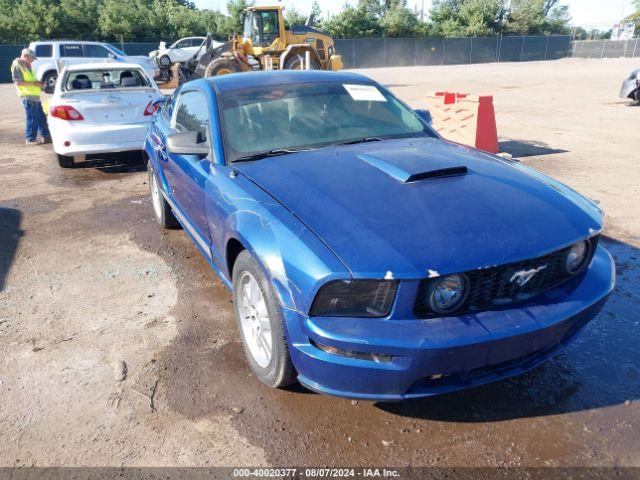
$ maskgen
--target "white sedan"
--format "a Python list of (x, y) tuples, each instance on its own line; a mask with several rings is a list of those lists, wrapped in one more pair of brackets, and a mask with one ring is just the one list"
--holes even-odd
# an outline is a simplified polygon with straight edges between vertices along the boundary
[(49, 125), (52, 137), (53, 148), (58, 157), (59, 166), (66, 168), (73, 167), (75, 155), (80, 155), (137, 150), (142, 150), (148, 126), (155, 111), (165, 98), (155, 83), (139, 65), (111, 62), (99, 64), (84, 64), (68, 66), (63, 69), (57, 82), (53, 96), (49, 104)]
[[(187, 37), (176, 41), (172, 45), (167, 48), (165, 42), (160, 42), (159, 49), (149, 53), (149, 57), (154, 58), (159, 66), (163, 68), (169, 68), (172, 64), (185, 62), (198, 52), (197, 59), (205, 52), (204, 46), (200, 48), (206, 37)], [(215, 48), (222, 44), (213, 40), (212, 47)]]

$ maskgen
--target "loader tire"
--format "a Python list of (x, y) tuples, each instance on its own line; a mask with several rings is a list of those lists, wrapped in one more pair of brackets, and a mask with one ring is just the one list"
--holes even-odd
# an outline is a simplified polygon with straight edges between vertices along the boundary
[(209, 63), (205, 71), (204, 77), (209, 77), (222, 75), (240, 72), (241, 70), (240, 66), (236, 60), (232, 58), (219, 58)]
[[(284, 68), (286, 70), (298, 70), (302, 69), (302, 65), (304, 64), (304, 56), (297, 54), (293, 54), (285, 61)], [(310, 65), (309, 70), (319, 70), (320, 66), (312, 56), (310, 60)]]

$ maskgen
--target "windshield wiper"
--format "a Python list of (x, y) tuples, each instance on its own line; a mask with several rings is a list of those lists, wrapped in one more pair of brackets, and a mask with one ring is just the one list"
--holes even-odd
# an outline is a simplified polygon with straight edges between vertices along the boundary
[(269, 157), (289, 154), (299, 152), (304, 150), (277, 149), (276, 149), (266, 151), (257, 153), (239, 157), (233, 160), (232, 162), (237, 162), (250, 161), (257, 160)]
[(372, 136), (370, 137), (364, 137), (359, 139), (342, 142), (340, 142), (332, 144), (333, 145), (349, 145), (354, 144), (371, 142), (384, 140), (384, 138)]

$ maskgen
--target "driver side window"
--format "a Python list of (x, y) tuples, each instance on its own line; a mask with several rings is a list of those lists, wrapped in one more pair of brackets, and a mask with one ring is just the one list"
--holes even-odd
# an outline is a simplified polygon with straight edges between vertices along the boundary
[(199, 143), (209, 139), (208, 129), (209, 127), (209, 115), (207, 99), (204, 94), (198, 91), (188, 91), (181, 94), (178, 100), (178, 106), (174, 114), (173, 127), (178, 133), (191, 132), (198, 132)]

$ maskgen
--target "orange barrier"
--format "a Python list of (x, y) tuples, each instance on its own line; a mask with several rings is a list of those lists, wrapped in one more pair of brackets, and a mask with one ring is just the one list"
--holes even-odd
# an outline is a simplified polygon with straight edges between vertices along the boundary
[(432, 127), (446, 139), (467, 145), (472, 146), (490, 153), (498, 153), (499, 149), (494, 109), (492, 96), (479, 96), (450, 92), (438, 92), (426, 95), (428, 106), (432, 119)]

